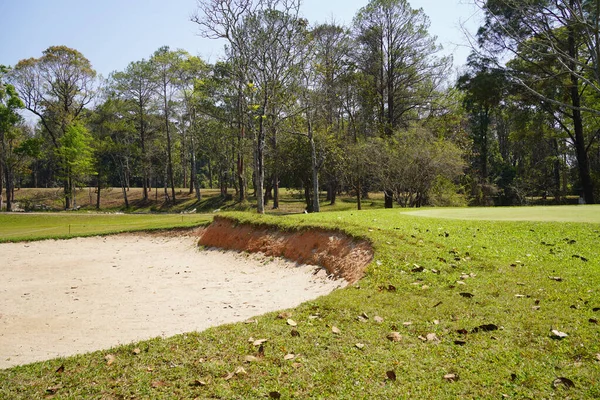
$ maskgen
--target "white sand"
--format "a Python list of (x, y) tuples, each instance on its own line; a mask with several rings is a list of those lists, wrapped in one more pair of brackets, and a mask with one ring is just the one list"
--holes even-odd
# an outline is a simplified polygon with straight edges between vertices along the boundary
[(215, 250), (202, 251), (196, 246), (197, 238), (192, 236), (171, 237), (119, 235), (115, 236), (9, 244), (0, 244), (0, 368), (97, 350), (159, 336), (171, 336), (182, 332), (198, 331), (220, 324), (245, 320), (252, 316), (291, 307), (330, 292), (345, 283), (326, 279), (323, 272), (313, 276), (314, 266), (301, 266), (281, 260)]

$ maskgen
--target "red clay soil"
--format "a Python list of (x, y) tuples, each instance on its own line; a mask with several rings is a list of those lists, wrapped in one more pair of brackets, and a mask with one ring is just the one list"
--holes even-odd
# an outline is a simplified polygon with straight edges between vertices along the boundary
[(279, 231), (273, 228), (261, 227), (248, 224), (239, 224), (234, 221), (220, 217), (215, 217), (213, 223), (200, 233), (199, 245), (251, 252), (261, 252), (268, 256), (284, 257), (289, 260), (304, 264), (317, 265), (324, 267), (329, 274), (346, 279), (351, 284), (363, 277), (366, 267), (371, 261), (373, 257), (373, 251), (371, 246), (367, 241), (354, 239), (338, 232), (313, 229), (294, 232), (287, 232)]

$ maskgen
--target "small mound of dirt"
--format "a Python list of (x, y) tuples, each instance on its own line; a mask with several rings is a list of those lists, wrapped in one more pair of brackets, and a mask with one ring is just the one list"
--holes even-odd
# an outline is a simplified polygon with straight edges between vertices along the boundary
[(312, 229), (295, 232), (285, 232), (270, 228), (238, 223), (232, 220), (221, 217), (215, 217), (213, 223), (200, 233), (199, 245), (252, 252), (261, 252), (268, 256), (284, 257), (289, 260), (304, 264), (317, 265), (324, 267), (329, 273), (353, 283), (362, 278), (367, 265), (371, 262), (373, 255), (372, 247), (367, 241), (354, 239), (341, 233), (316, 229)]

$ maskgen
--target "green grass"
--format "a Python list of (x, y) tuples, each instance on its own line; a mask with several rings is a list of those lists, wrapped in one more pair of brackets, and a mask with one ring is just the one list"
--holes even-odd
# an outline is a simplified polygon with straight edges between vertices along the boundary
[(470, 220), (493, 220), (516, 221), (543, 221), (566, 222), (579, 222), (600, 223), (600, 205), (579, 205), (575, 206), (546, 206), (524, 207), (494, 207), (482, 208), (478, 207), (466, 208), (446, 208), (436, 209), (432, 208), (415, 211), (407, 211), (408, 214), (418, 216)]
[(107, 234), (128, 231), (167, 229), (178, 227), (190, 227), (208, 223), (212, 219), (212, 215), (200, 214), (148, 214), (144, 215), (132, 214), (92, 214), (68, 213), (10, 214), (0, 214), (0, 242), (10, 242), (46, 239), (50, 238), (61, 239), (78, 236), (86, 236)]
[[(256, 324), (232, 324), (164, 339), (155, 339), (70, 358), (47, 361), (0, 371), (0, 398), (21, 399), (45, 398), (55, 389), (55, 398), (265, 398), (276, 391), (283, 398), (356, 398), (447, 399), (553, 398), (600, 399), (600, 325), (590, 321), (600, 320), (600, 278), (600, 224), (568, 222), (474, 221), (420, 217), (398, 210), (350, 211), (280, 217), (235, 213), (229, 215), (243, 222), (271, 224), (290, 230), (310, 226), (337, 229), (371, 240), (376, 254), (365, 278), (355, 285), (289, 310), (301, 336), (291, 336), (292, 329), (273, 312), (256, 318)], [(267, 338), (263, 356), (247, 339)], [(553, 382), (561, 376), (572, 380), (574, 388), (554, 387)], [(475, 327), (492, 323), (498, 330), (475, 332)], [(560, 341), (551, 337), (552, 328), (569, 334)], [(399, 343), (385, 338), (393, 330), (403, 335)], [(419, 338), (434, 333), (440, 341), (424, 341)], [(104, 357), (111, 353), (116, 360), (109, 366)], [(459, 377), (454, 383), (444, 379), (448, 373)], [(247, 355), (258, 356), (257, 361), (245, 363)], [(298, 355), (294, 360), (283, 360), (289, 352)], [(226, 379), (230, 373), (241, 367), (245, 370)], [(396, 381), (388, 379), (388, 371), (395, 372)], [(369, 317), (365, 322), (357, 318), (364, 313)], [(383, 323), (376, 322), (374, 316), (383, 317)], [(55, 372), (63, 364), (64, 373)], [(469, 299), (459, 293), (473, 294)], [(333, 334), (333, 325), (341, 331)], [(134, 347), (142, 351), (133, 355)]]

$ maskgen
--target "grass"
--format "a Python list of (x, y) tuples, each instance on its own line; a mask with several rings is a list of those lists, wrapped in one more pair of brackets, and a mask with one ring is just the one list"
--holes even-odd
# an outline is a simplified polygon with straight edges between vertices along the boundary
[[(31, 364), (0, 371), (0, 398), (20, 399), (53, 398), (332, 398), (344, 399), (401, 398), (455, 399), (460, 398), (555, 398), (600, 399), (600, 327), (596, 322), (600, 317), (600, 251), (597, 245), (600, 235), (600, 224), (575, 222), (497, 221), (425, 218), (394, 210), (331, 212), (311, 215), (259, 216), (247, 213), (228, 214), (239, 221), (274, 225), (286, 230), (312, 226), (337, 229), (371, 240), (376, 254), (365, 278), (355, 285), (287, 311), (297, 323), (298, 336), (292, 336), (292, 328), (274, 312), (255, 318), (256, 323), (223, 325), (200, 333), (190, 333), (164, 339), (154, 339), (74, 357)], [(261, 352), (248, 339), (268, 339)], [(385, 337), (391, 332), (398, 332), (403, 339), (394, 343)], [(552, 328), (569, 335), (561, 340), (552, 337)], [(104, 357), (110, 353), (115, 359), (111, 364)], [(250, 355), (257, 359), (246, 363), (245, 358)], [(295, 354), (292, 360), (283, 359), (287, 354)]]
[(63, 239), (78, 236), (88, 236), (108, 234), (130, 231), (143, 231), (197, 226), (208, 223), (213, 217), (205, 214), (152, 214), (148, 215), (130, 214), (94, 214), (72, 213), (46, 213), (34, 214), (6, 213), (0, 215), (0, 243), (33, 240), (50, 239)]
[(492, 207), (484, 208), (480, 207), (464, 208), (450, 208), (426, 209), (415, 211), (408, 211), (409, 214), (418, 216), (455, 219), (470, 220), (492, 220), (515, 221), (543, 221), (566, 222), (577, 222), (600, 223), (600, 205), (572, 205), (568, 206), (546, 206), (524, 207)]

